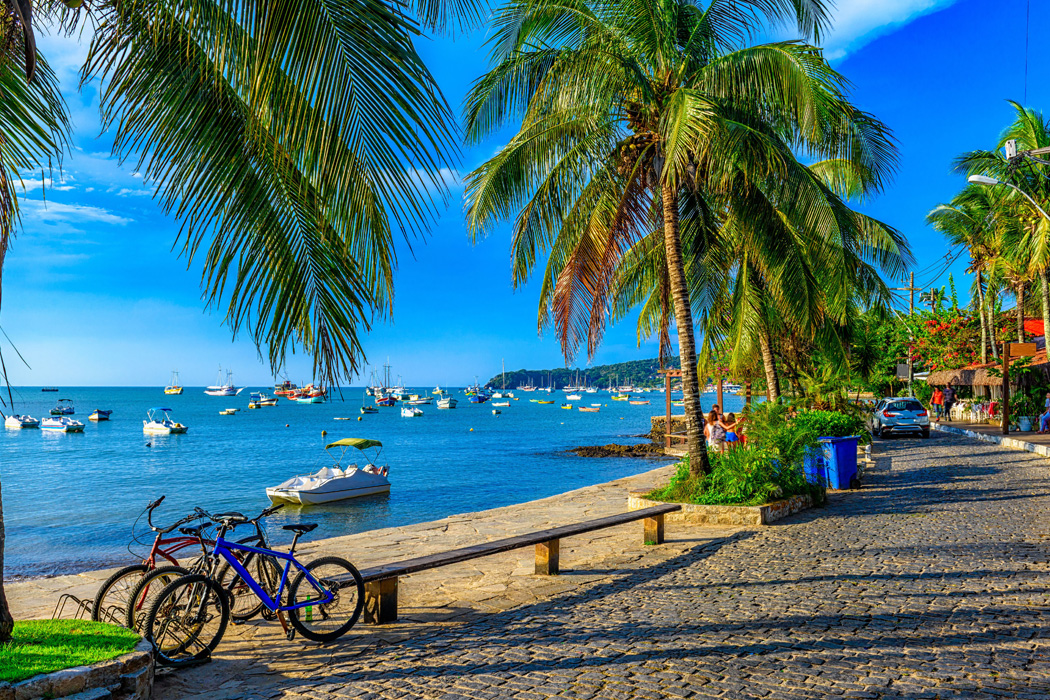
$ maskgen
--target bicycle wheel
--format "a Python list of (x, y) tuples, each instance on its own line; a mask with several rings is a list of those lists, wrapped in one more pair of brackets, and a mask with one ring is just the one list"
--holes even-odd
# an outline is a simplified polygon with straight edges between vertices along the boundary
[(192, 574), (182, 577), (167, 585), (153, 598), (144, 618), (143, 635), (154, 647), (159, 665), (174, 667), (190, 665), (206, 659), (222, 639), (229, 621), (230, 612), (227, 597), (213, 580), (202, 574)]
[(155, 594), (177, 579), (193, 572), (183, 567), (175, 566), (159, 567), (144, 575), (128, 597), (124, 611), (123, 625), (142, 634), (142, 617), (148, 609), (151, 594)]
[[(226, 562), (215, 577), (222, 589), (230, 595), (231, 617), (235, 622), (242, 622), (250, 619), (263, 611), (264, 604), (244, 579)], [(243, 564), (257, 584), (272, 597), (276, 596), (282, 574), (282, 570), (271, 556), (252, 553)]]
[(343, 635), (357, 622), (364, 604), (364, 585), (360, 574), (350, 562), (337, 557), (322, 557), (307, 564), (305, 568), (321, 587), (315, 586), (301, 570), (289, 588), (289, 606), (321, 599), (327, 591), (334, 597), (331, 601), (288, 611), (290, 623), (307, 639), (322, 642), (332, 641)]
[(98, 590), (92, 604), (91, 617), (92, 621), (123, 625), (126, 619), (126, 611), (130, 597), (142, 578), (148, 570), (147, 564), (136, 564), (119, 569), (104, 582)]

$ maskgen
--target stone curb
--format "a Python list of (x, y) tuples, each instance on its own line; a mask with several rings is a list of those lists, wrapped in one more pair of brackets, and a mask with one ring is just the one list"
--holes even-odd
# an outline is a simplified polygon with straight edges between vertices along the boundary
[[(758, 526), (766, 525), (813, 506), (812, 498), (805, 494), (759, 506), (740, 506), (681, 504), (683, 510), (665, 515), (666, 522), (684, 522), (701, 525)], [(628, 510), (635, 510), (664, 504), (645, 497), (646, 492), (628, 492)]]
[(993, 435), (934, 423), (932, 426), (934, 430), (967, 437), (999, 445), (1005, 448), (1030, 452), (1046, 457), (1050, 457), (1050, 446), (1040, 445), (1010, 437), (999, 435)]
[(141, 639), (132, 651), (112, 659), (85, 666), (71, 668), (35, 676), (17, 683), (0, 682), (0, 700), (36, 700), (42, 698), (68, 698), (72, 700), (147, 700), (151, 697), (155, 671), (152, 644)]

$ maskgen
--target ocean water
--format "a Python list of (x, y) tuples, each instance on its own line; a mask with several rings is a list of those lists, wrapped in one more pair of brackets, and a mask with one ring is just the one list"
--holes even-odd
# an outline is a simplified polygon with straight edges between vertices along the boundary
[[(391, 493), (319, 506), (288, 506), (265, 521), (274, 545), (291, 539), (279, 526), (295, 522), (319, 522), (309, 539), (345, 535), (523, 502), (650, 470), (661, 462), (651, 460), (578, 457), (566, 451), (576, 446), (638, 441), (634, 436), (649, 431), (650, 416), (665, 413), (663, 393), (643, 394), (652, 404), (639, 406), (610, 399), (610, 393), (587, 394), (575, 405), (602, 404), (600, 413), (561, 410), (564, 393), (551, 394), (556, 405), (541, 405), (528, 401), (548, 394), (516, 392), (517, 400), (494, 417), (491, 404), (470, 404), (460, 388), (453, 390), (459, 407), (440, 411), (435, 404), (421, 407), (424, 417), (402, 419), (399, 408), (385, 408), (358, 421), (363, 391), (352, 387), (325, 404), (299, 405), (281, 399), (276, 407), (247, 410), (249, 388), (234, 398), (209, 397), (198, 387), (187, 387), (181, 396), (165, 396), (160, 388), (63, 388), (57, 393), (44, 393), (37, 387), (16, 389), (15, 411), (43, 419), (60, 397), (74, 400), (77, 418), (87, 424), (83, 435), (30, 429), (0, 429), (0, 470), (6, 538), (5, 576), (10, 578), (54, 575), (129, 563), (134, 522), (149, 502), (166, 494), (154, 521), (167, 525), (198, 505), (212, 512), (238, 510), (252, 517), (270, 504), (263, 490), (290, 477), (332, 464), (323, 445), (342, 437), (371, 437), (385, 443), (378, 463), (390, 465)], [(146, 436), (141, 429), (148, 407), (169, 406), (175, 419), (190, 427), (184, 435)], [(86, 419), (94, 408), (113, 410), (110, 422), (92, 423)], [(143, 518), (135, 530), (147, 543), (153, 540)], [(727, 410), (739, 410), (742, 398), (726, 395)], [(234, 416), (218, 415), (227, 406), (242, 409)], [(149, 547), (132, 546), (137, 553)]]

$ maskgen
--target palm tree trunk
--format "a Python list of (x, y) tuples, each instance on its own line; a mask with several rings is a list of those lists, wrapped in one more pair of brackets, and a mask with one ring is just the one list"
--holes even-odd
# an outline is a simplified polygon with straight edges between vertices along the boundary
[[(0, 494), (0, 645), (10, 640), (12, 634), (14, 621), (10, 611), (3, 584), (4, 560), (4, 549), (6, 541), (6, 531), (4, 526), (2, 500), (2, 494)], [(8, 228), (9, 220), (0, 214), (0, 289), (2, 289), (2, 271), (10, 239), (10, 232)], [(10, 395), (10, 385), (8, 391)]]
[(988, 361), (988, 330), (987, 319), (985, 313), (985, 296), (982, 287), (982, 275), (980, 270), (976, 271), (976, 282), (978, 297), (978, 314), (980, 319), (981, 333), (981, 363), (985, 365)]
[(750, 410), (752, 403), (752, 382), (748, 380), (745, 384), (745, 409)]
[(1016, 296), (1016, 322), (1018, 343), (1024, 343), (1024, 308), (1025, 298), (1024, 283), (1017, 285)]
[(767, 396), (769, 400), (775, 402), (780, 396), (779, 380), (775, 357), (772, 351), (771, 342), (767, 328), (763, 325), (759, 333), (760, 349), (766, 378), (767, 388)]
[(1040, 273), (1042, 317), (1043, 319), (1044, 339), (1050, 331), (1050, 283), (1048, 283), (1047, 272), (1044, 268)]
[(988, 316), (988, 324), (990, 336), (990, 342), (993, 360), (997, 363), (999, 359), (998, 344), (995, 322), (995, 299), (990, 297), (986, 293), (985, 298)]
[(674, 308), (678, 338), (683, 390), (683, 402), (688, 440), (689, 472), (694, 476), (709, 473), (710, 465), (703, 432), (703, 416), (700, 397), (694, 333), (688, 289), (686, 282), (679, 229), (678, 204), (676, 191), (668, 183), (662, 183), (663, 214), (667, 268)]

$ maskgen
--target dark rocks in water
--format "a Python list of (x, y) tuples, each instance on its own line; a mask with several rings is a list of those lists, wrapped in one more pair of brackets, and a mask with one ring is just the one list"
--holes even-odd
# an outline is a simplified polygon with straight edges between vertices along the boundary
[(664, 457), (663, 446), (651, 443), (643, 443), (636, 445), (628, 445), (610, 444), (602, 446), (582, 446), (569, 451), (581, 457)]

